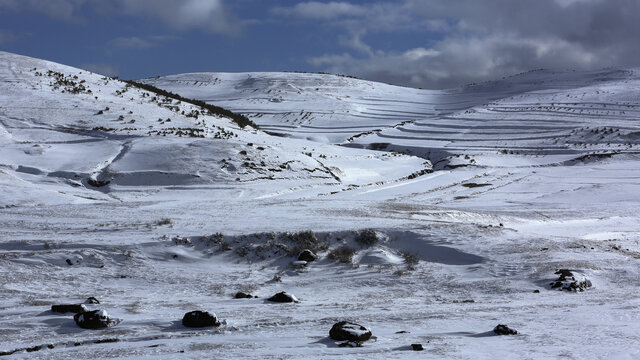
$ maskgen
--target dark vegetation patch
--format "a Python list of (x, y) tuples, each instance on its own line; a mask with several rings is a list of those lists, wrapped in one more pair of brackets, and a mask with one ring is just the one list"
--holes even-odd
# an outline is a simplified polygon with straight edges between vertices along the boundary
[(371, 229), (367, 229), (360, 231), (355, 239), (357, 242), (364, 246), (371, 246), (377, 243), (379, 240), (375, 231)]
[(179, 95), (156, 87), (152, 85), (142, 83), (131, 80), (128, 80), (127, 83), (135, 87), (152, 92), (163, 96), (194, 105), (198, 106), (209, 111), (209, 115), (217, 115), (230, 118), (234, 122), (242, 128), (249, 126), (258, 129), (258, 126), (252, 121), (243, 115), (235, 113), (227, 109), (218, 106), (212, 105), (200, 100), (190, 99), (183, 97)]
[(483, 187), (487, 186), (491, 186), (493, 184), (487, 183), (466, 183), (462, 184), (463, 187), (472, 188)]
[(352, 264), (353, 260), (353, 256), (355, 255), (356, 251), (352, 248), (345, 245), (340, 247), (336, 248), (329, 252), (328, 256), (331, 260), (342, 263), (348, 264)]

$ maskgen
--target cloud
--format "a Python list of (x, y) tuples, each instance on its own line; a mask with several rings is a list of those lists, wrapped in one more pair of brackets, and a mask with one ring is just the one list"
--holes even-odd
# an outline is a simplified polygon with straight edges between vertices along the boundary
[(114, 49), (134, 49), (139, 50), (151, 48), (153, 45), (151, 42), (138, 37), (120, 37), (112, 40), (108, 42), (108, 47)]
[(356, 5), (346, 2), (332, 2), (326, 3), (315, 1), (297, 3), (296, 5), (290, 8), (283, 7), (275, 8), (274, 13), (282, 15), (292, 16), (301, 18), (330, 20), (345, 17), (360, 17), (366, 15), (368, 12), (367, 7)]
[[(410, 86), (433, 88), (451, 87), (466, 83), (487, 80), (536, 68), (559, 68), (590, 69), (611, 66), (640, 66), (640, 47), (636, 45), (640, 34), (640, 22), (636, 21), (640, 10), (640, 0), (538, 0), (534, 1), (484, 0), (479, 4), (477, 0), (405, 0), (381, 2), (365, 7), (346, 2), (334, 3), (304, 2), (287, 9), (279, 8), (275, 13), (284, 16), (296, 16), (323, 23), (340, 30), (335, 42), (348, 51), (340, 53), (329, 53), (309, 58), (307, 62), (323, 71), (352, 74), (363, 78)], [(392, 50), (376, 48), (378, 34), (401, 37), (406, 40)]]
[(92, 72), (110, 77), (114, 77), (119, 76), (119, 72), (116, 66), (106, 64), (94, 63), (85, 63), (87, 64), (82, 64), (78, 66), (78, 68), (85, 69)]
[(6, 9), (14, 11), (34, 11), (45, 15), (53, 19), (73, 22), (81, 20), (83, 18), (79, 15), (82, 6), (88, 1), (86, 0), (47, 0), (43, 1), (39, 0), (0, 0), (0, 9)]
[(242, 28), (242, 24), (225, 4), (223, 0), (112, 0), (108, 1), (100, 0), (0, 0), (0, 9), (22, 12), (29, 11), (43, 14), (53, 19), (69, 22), (76, 22), (83, 21), (85, 11), (93, 11), (103, 16), (113, 16), (126, 15), (138, 17), (144, 17), (161, 21), (172, 28), (181, 31), (197, 29), (210, 33), (233, 35), (239, 34)]
[(181, 31), (192, 29), (199, 29), (211, 33), (216, 33), (230, 35), (237, 35), (241, 32), (242, 25), (222, 0), (138, 0), (134, 1), (126, 0), (119, 0), (119, 9), (128, 15), (148, 17), (158, 19), (171, 27)]

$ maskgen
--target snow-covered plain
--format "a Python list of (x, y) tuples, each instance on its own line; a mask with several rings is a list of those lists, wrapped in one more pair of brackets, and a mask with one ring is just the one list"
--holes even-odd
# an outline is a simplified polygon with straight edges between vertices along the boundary
[[(638, 212), (640, 201), (640, 77), (636, 69), (611, 69), (589, 73), (536, 71), (496, 81), (445, 91), (410, 89), (331, 75), (289, 73), (189, 74), (144, 80), (160, 88), (245, 113), (264, 130), (242, 129), (228, 119), (204, 114), (195, 105), (177, 102), (80, 69), (0, 52), (0, 352), (10, 358), (383, 358), (486, 359), (501, 358), (640, 358), (640, 227)], [(103, 331), (77, 328), (71, 315), (49, 312), (51, 304), (80, 303), (91, 295), (102, 301), (86, 307), (105, 310), (120, 323)], [(332, 325), (345, 319), (371, 328), (375, 338), (358, 347), (341, 347), (327, 337)], [(578, 294), (550, 288), (560, 268), (589, 279), (593, 286)], [(187, 311), (213, 311), (224, 324), (216, 329), (187, 329), (179, 322)], [(298, 246), (315, 246), (321, 258), (305, 267), (291, 264)], [(282, 290), (295, 295), (300, 303), (268, 303), (265, 299)], [(379, 242), (372, 244), (357, 241), (360, 230), (374, 228)], [(516, 336), (493, 336), (492, 329), (500, 323), (520, 331)], [(341, 263), (336, 249), (352, 249), (352, 264)], [(251, 292), (259, 298), (233, 299), (237, 291)], [(422, 343), (424, 352), (411, 351), (411, 343)]]

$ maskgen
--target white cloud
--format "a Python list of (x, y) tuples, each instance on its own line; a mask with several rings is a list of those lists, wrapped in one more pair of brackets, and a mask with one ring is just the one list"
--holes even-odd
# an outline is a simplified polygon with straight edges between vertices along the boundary
[(148, 49), (154, 45), (150, 42), (138, 37), (120, 37), (109, 41), (108, 46), (109, 48), (118, 49), (137, 49), (139, 50), (144, 49)]
[(344, 17), (357, 17), (364, 16), (369, 12), (365, 6), (356, 5), (346, 2), (327, 2), (310, 1), (296, 4), (296, 5), (290, 8), (282, 7), (274, 9), (274, 12), (279, 14), (303, 18), (312, 19), (335, 20)]
[(127, 14), (137, 16), (146, 16), (158, 19), (170, 26), (178, 30), (200, 29), (207, 32), (231, 35), (236, 35), (240, 32), (242, 25), (225, 5), (222, 0), (138, 0), (134, 1), (126, 0), (118, 0), (122, 11)]

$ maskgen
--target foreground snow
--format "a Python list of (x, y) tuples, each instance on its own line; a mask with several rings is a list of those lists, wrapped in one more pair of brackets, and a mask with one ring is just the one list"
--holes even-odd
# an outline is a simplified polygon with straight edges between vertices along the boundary
[[(638, 89), (635, 71), (550, 74), (539, 72), (453, 91), (428, 92), (323, 75), (297, 74), (209, 74), (231, 99), (221, 105), (264, 115), (251, 118), (269, 130), (298, 138), (275, 137), (211, 116), (183, 117), (195, 108), (188, 104), (157, 104), (133, 87), (125, 90), (125, 84), (54, 63), (0, 53), (0, 287), (0, 352), (19, 350), (7, 358), (179, 358), (452, 358), (638, 358), (640, 299), (638, 215), (640, 174), (636, 151)], [(86, 307), (105, 310), (118, 324), (103, 330), (83, 330), (76, 326), (72, 316), (49, 312), (51, 304), (83, 303), (90, 295), (101, 301)], [(327, 337), (333, 324), (344, 319), (369, 327), (375, 336), (360, 347), (341, 347)], [(50, 70), (79, 77), (93, 94), (71, 94), (51, 88), (50, 77), (34, 74)], [(214, 312), (223, 325), (210, 329), (187, 329), (180, 324), (184, 313), (195, 310)], [(212, 87), (198, 75), (176, 75), (183, 83), (172, 91), (206, 100)], [(567, 269), (593, 285), (581, 293), (551, 288), (559, 269)], [(301, 112), (300, 102), (309, 111), (304, 124), (289, 131), (285, 116), (266, 116), (265, 104), (274, 104), (283, 112)], [(320, 259), (304, 267), (293, 265), (296, 244), (315, 245)], [(296, 296), (300, 303), (275, 304), (264, 301), (281, 290)], [(359, 230), (375, 228), (377, 243), (357, 241)], [(492, 329), (502, 323), (519, 332), (516, 336), (494, 336)], [(351, 263), (340, 262), (336, 249), (352, 249)], [(368, 114), (362, 99), (376, 99), (377, 114)], [(181, 136), (172, 128), (195, 129), (202, 137)], [(317, 242), (304, 242), (296, 232), (312, 230)], [(419, 157), (363, 149), (372, 147), (408, 152)], [(254, 93), (279, 94), (278, 100), (267, 103)], [(233, 299), (237, 291), (249, 292), (259, 298)], [(421, 343), (426, 351), (412, 352), (413, 343)], [(325, 117), (317, 113), (321, 107), (334, 110)], [(343, 116), (358, 107), (358, 117)], [(572, 105), (556, 105), (567, 97)], [(410, 114), (400, 120), (399, 109)], [(287, 96), (308, 98), (295, 102)]]

